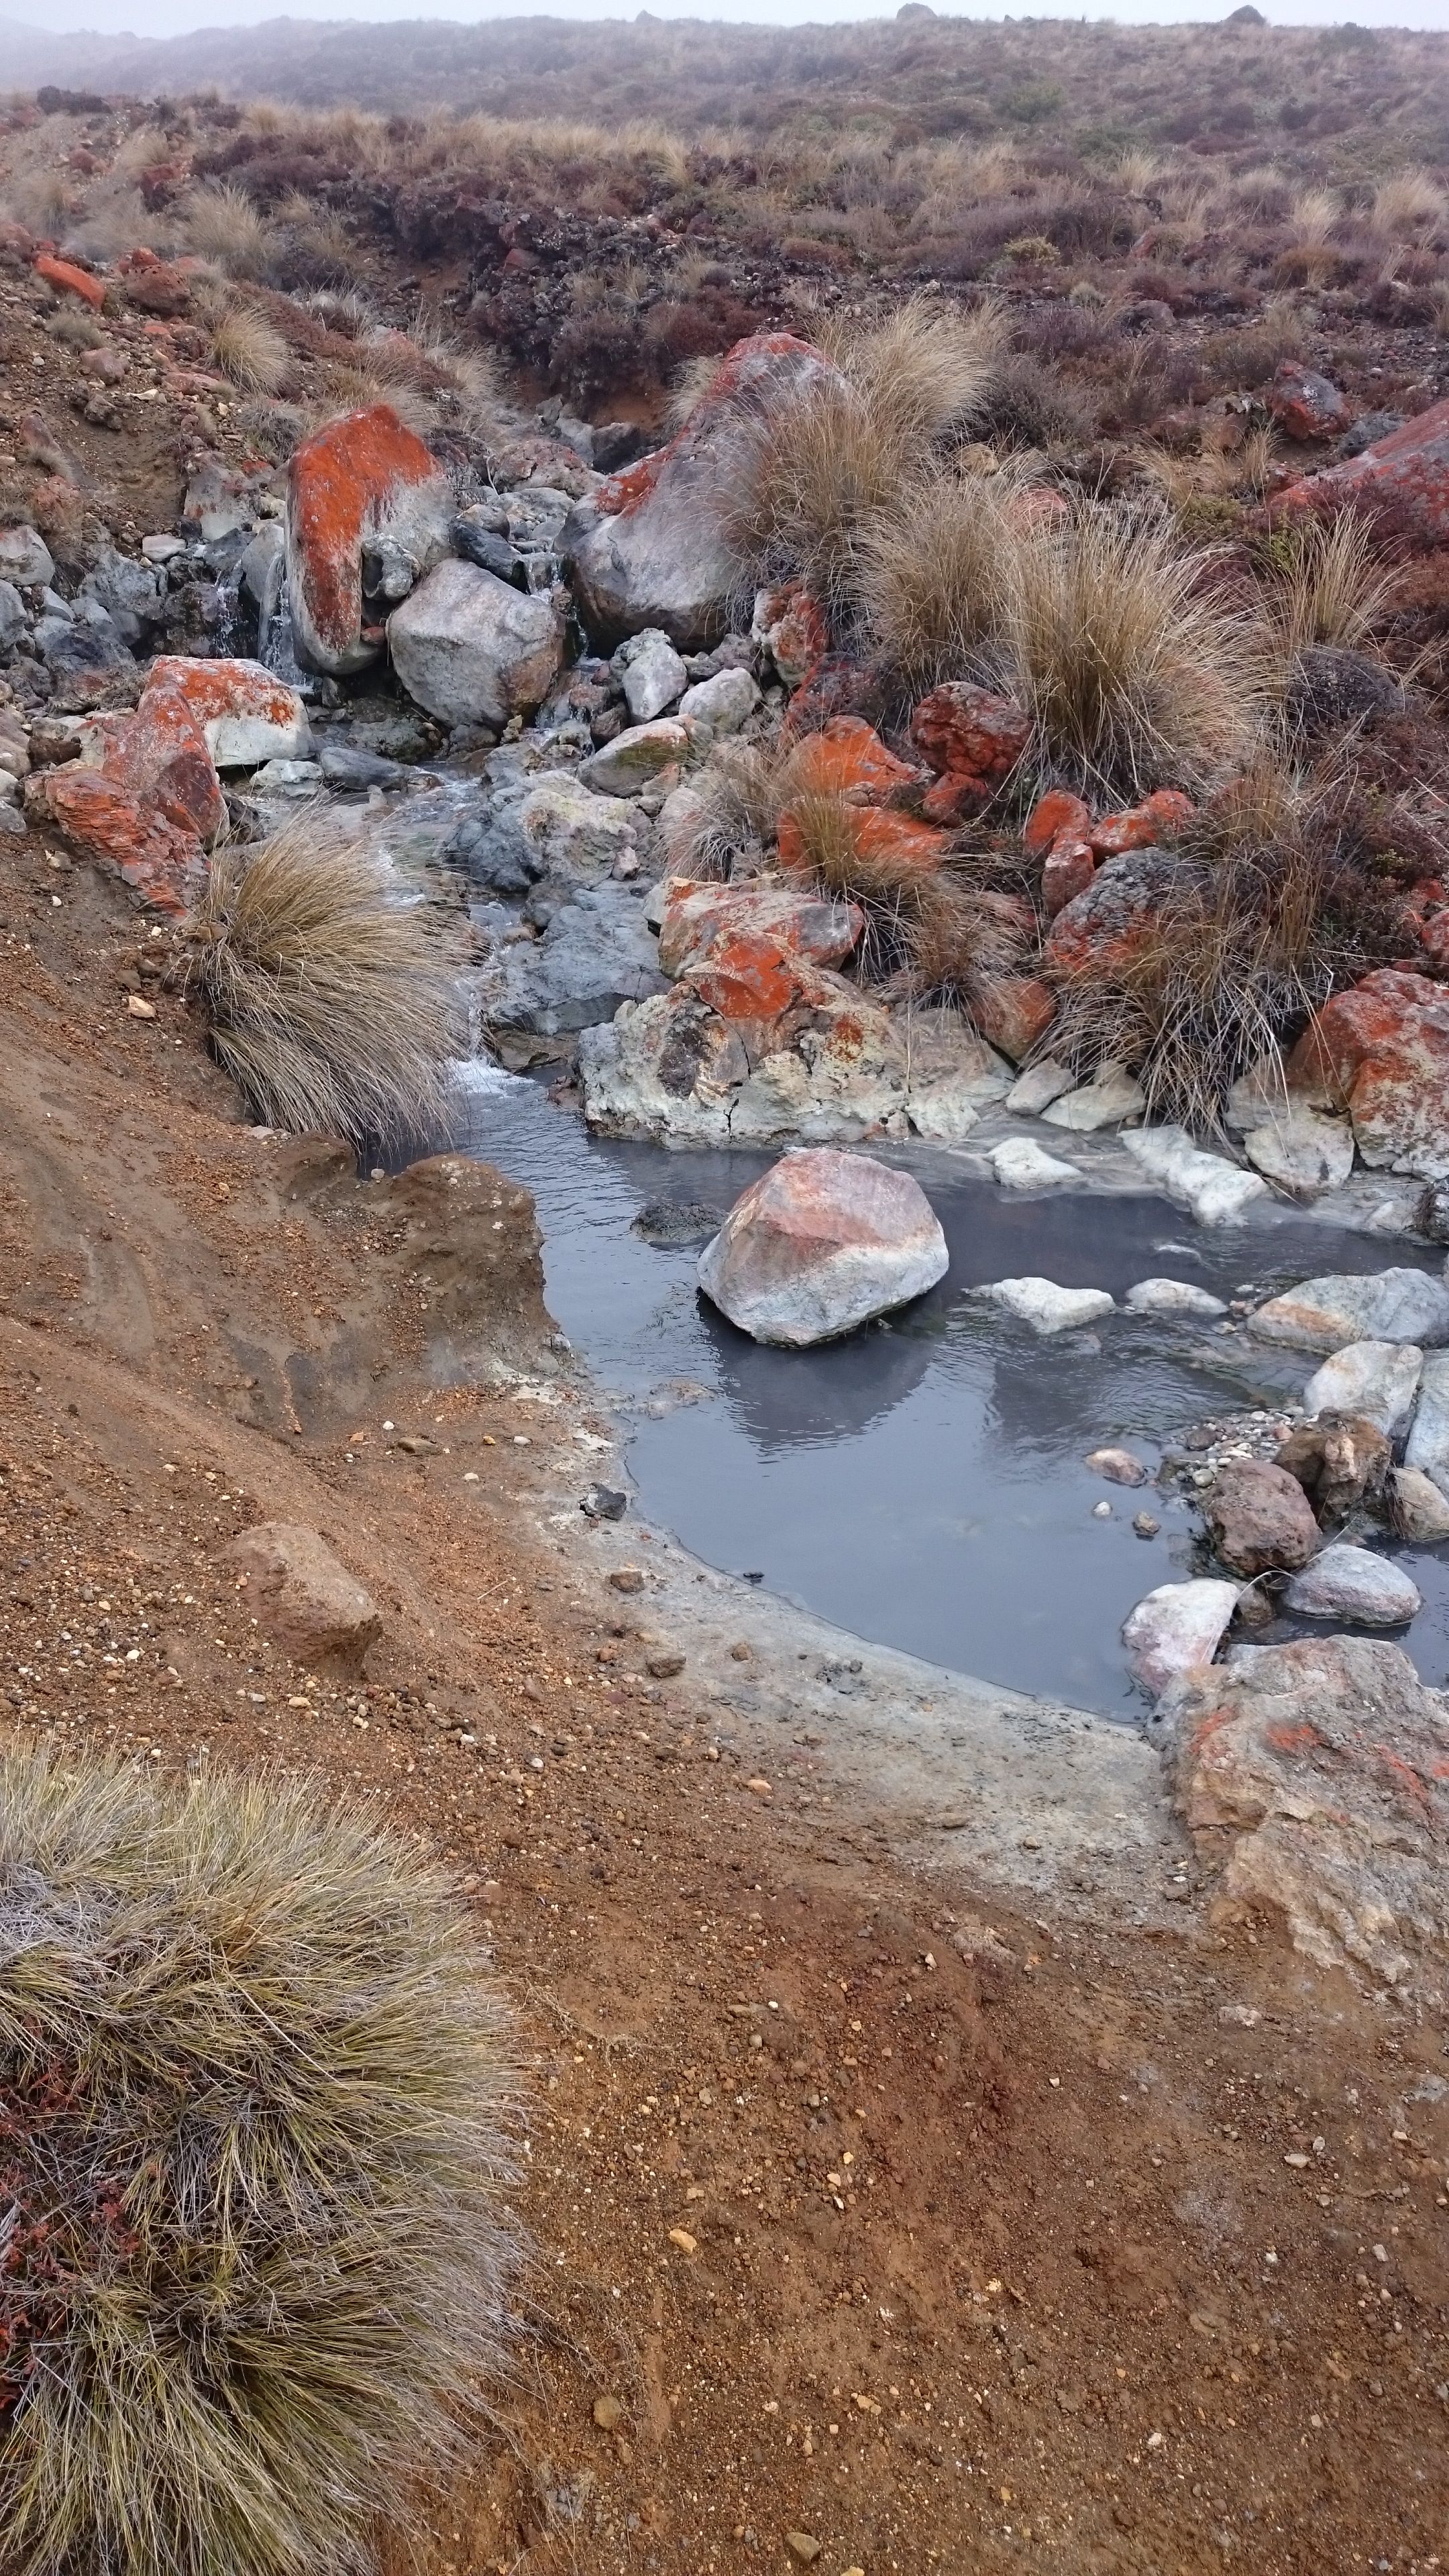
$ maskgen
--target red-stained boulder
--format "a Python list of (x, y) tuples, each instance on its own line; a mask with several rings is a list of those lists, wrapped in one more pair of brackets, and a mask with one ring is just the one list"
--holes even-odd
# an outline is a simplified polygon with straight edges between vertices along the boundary
[[(949, 845), (949, 835), (902, 813), (865, 807), (853, 821), (854, 847), (862, 859), (903, 878), (935, 874)], [(808, 869), (809, 859), (805, 838), (796, 815), (788, 811), (780, 817), (777, 838), (780, 863), (787, 868)]]
[(948, 681), (919, 702), (911, 721), (911, 740), (937, 775), (960, 774), (994, 786), (1008, 776), (1020, 758), (1031, 733), (1030, 718), (1016, 702), (968, 681)]
[(1051, 846), (1044, 862), (1042, 876), (1042, 902), (1048, 917), (1053, 918), (1092, 884), (1096, 863), (1091, 840), (1071, 832), (1064, 832)]
[(1349, 405), (1341, 391), (1325, 376), (1289, 360), (1280, 366), (1268, 393), (1268, 409), (1287, 438), (1304, 443), (1338, 436), (1349, 425)]
[(375, 661), (382, 650), (387, 601), (373, 615), (363, 597), (364, 551), (370, 541), (386, 538), (414, 558), (420, 576), (445, 554), (454, 505), (450, 484), (426, 445), (384, 404), (330, 422), (294, 452), (290, 467), (286, 529), (288, 587), (294, 642), (301, 663), (335, 677), (357, 672)]
[(1315, 1017), (1288, 1061), (1289, 1090), (1317, 1105), (1350, 1113), (1356, 1147), (1366, 1165), (1436, 1180), (1449, 1178), (1449, 997), (1442, 986), (1418, 975), (1384, 968), (1329, 1002)]
[(1092, 826), (1090, 810), (1081, 798), (1067, 791), (1058, 789), (1048, 791), (1037, 802), (1028, 818), (1023, 834), (1024, 847), (1030, 856), (1044, 855), (1061, 836), (1089, 837)]
[(43, 252), (35, 261), (35, 272), (58, 292), (73, 294), (98, 311), (104, 303), (105, 288), (102, 280), (72, 263)]
[(1157, 844), (1165, 833), (1170, 833), (1190, 819), (1195, 809), (1191, 799), (1182, 791), (1168, 788), (1155, 791), (1135, 807), (1106, 818), (1088, 830), (1092, 850), (1098, 860)]
[(205, 860), (200, 840), (95, 768), (71, 764), (43, 771), (27, 783), (27, 810), (55, 828), (84, 858), (116, 867), (126, 882), (156, 908), (177, 916), (185, 912), (204, 878)]
[(921, 1295), (946, 1274), (949, 1258), (945, 1237), (924, 1192), (910, 1175), (862, 1155), (818, 1147), (790, 1152), (740, 1196), (699, 1260), (699, 1285), (733, 1322), (760, 1342), (799, 1348), (836, 1337)]
[(299, 694), (259, 663), (239, 658), (201, 659), (162, 655), (153, 662), (137, 714), (163, 697), (174, 697), (187, 707), (202, 731), (210, 756), (218, 768), (254, 767), (272, 758), (305, 758), (310, 752), (310, 732), (305, 706)]
[(811, 665), (789, 700), (782, 726), (782, 740), (791, 741), (805, 738), (835, 720), (847, 719), (872, 723), (881, 715), (884, 695), (879, 672), (845, 652), (826, 653)]
[(1291, 485), (1274, 503), (1274, 516), (1312, 514), (1330, 518), (1348, 504), (1376, 521), (1380, 535), (1397, 536), (1420, 548), (1436, 548), (1449, 543), (1449, 401), (1447, 397), (1355, 457)]
[(859, 803), (873, 802), (895, 789), (917, 784), (920, 774), (890, 752), (873, 728), (861, 718), (847, 715), (834, 717), (819, 731), (804, 738), (792, 760), (791, 777), (799, 793), (843, 795)]
[(786, 688), (797, 688), (830, 650), (830, 630), (823, 608), (804, 584), (797, 581), (757, 593), (750, 638), (767, 649)]
[(661, 627), (681, 650), (708, 649), (725, 631), (729, 599), (738, 582), (739, 559), (726, 522), (725, 496), (747, 468), (764, 418), (774, 409), (821, 384), (844, 381), (818, 350), (786, 331), (748, 337), (730, 350), (677, 436), (668, 445), (609, 478), (575, 505), (562, 531), (559, 550), (572, 569), (575, 595), (592, 638), (608, 647), (647, 627)]
[(1048, 974), (1058, 980), (1075, 980), (1083, 976), (1108, 977), (1130, 965), (1141, 952), (1180, 876), (1180, 862), (1175, 856), (1155, 848), (1131, 852), (1105, 862), (1096, 871), (1089, 887), (1066, 904), (1053, 922), (1044, 945), (1042, 962)]
[(773, 943), (781, 954), (821, 966), (840, 965), (856, 946), (864, 928), (864, 916), (858, 905), (821, 898), (774, 885), (751, 886), (674, 880), (665, 903), (659, 937), (659, 961), (662, 972), (673, 977), (716, 954), (722, 942), (748, 937)]

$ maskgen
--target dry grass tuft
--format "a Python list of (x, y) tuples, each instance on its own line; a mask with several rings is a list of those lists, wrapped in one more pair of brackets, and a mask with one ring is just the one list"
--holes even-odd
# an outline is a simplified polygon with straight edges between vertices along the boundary
[(1326, 523), (1314, 519), (1292, 524), (1275, 532), (1269, 613), (1289, 671), (1303, 651), (1315, 645), (1358, 649), (1370, 639), (1394, 585), (1394, 569), (1375, 553), (1370, 525), (1350, 509)]
[(1097, 504), (1023, 529), (1011, 561), (998, 664), (1000, 682), (1031, 713), (1038, 769), (1100, 795), (1133, 800), (1160, 784), (1197, 786), (1250, 756), (1264, 716), (1269, 676), (1266, 643), (1254, 615), (1225, 602), (1218, 587), (1219, 562), (1210, 550), (1179, 548), (1161, 516), (1132, 507)]
[(268, 278), (274, 264), (276, 244), (272, 227), (244, 190), (230, 182), (207, 182), (193, 193), (183, 209), (189, 246), (194, 255), (213, 263), (229, 278), (256, 282)]
[(990, 396), (1009, 339), (1009, 318), (1004, 308), (991, 300), (964, 312), (926, 294), (909, 297), (886, 322), (864, 333), (822, 332), (822, 344), (861, 395), (877, 421), (912, 446), (928, 445), (966, 426), (981, 413)]
[(217, 855), (205, 894), (190, 919), (188, 981), (208, 1009), (215, 1052), (264, 1123), (289, 1131), (333, 1133), (356, 1144), (405, 1145), (437, 1134), (446, 1122), (448, 1061), (456, 1053), (450, 968), (426, 914), (401, 902), (382, 863), (357, 843), (329, 838), (323, 817), (305, 810), (258, 850)]
[(1009, 469), (987, 474), (967, 473), (941, 462), (917, 473), (863, 532), (857, 553), (856, 598), (873, 646), (902, 697), (913, 701), (947, 678), (968, 676), (981, 668), (1001, 627), (1017, 539), (1011, 515), (1025, 479)]
[(352, 2576), (375, 2563), (375, 2528), (420, 2474), (459, 2448), (466, 2411), (503, 2355), (515, 2244), (501, 2196), (512, 2175), (507, 2027), (449, 1883), (420, 1850), (296, 1783), (206, 1776), (173, 1785), (117, 1763), (66, 1764), (29, 1750), (0, 1763), (0, 2243), (0, 2508), (11, 2575)]
[(1217, 1131), (1232, 1082), (1265, 1059), (1272, 1066), (1322, 1002), (1408, 941), (1401, 906), (1392, 889), (1366, 871), (1338, 819), (1331, 790), (1315, 795), (1261, 757), (1220, 793), (1183, 837), (1175, 878), (1146, 934), (1118, 946), (1108, 967), (1093, 966), (1065, 980), (1051, 1050), (1080, 1067), (1111, 1060), (1137, 1072), (1151, 1119), (1174, 1119), (1200, 1131)]
[(209, 329), (213, 360), (230, 381), (246, 391), (273, 397), (282, 391), (291, 370), (290, 351), (282, 335), (265, 316), (239, 303), (227, 304)]

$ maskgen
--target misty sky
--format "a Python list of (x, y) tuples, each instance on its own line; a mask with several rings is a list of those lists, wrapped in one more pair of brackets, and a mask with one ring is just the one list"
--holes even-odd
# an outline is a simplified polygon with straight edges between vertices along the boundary
[[(287, 0), (283, 10), (276, 0), (0, 0), (0, 18), (57, 33), (91, 28), (108, 34), (177, 35), (199, 28), (250, 25), (285, 14), (291, 18), (371, 20), (429, 17), (469, 22), (530, 14), (514, 0), (497, 8), (478, 5), (478, 0), (367, 0)], [(779, 24), (816, 23), (894, 15), (876, 0), (714, 0), (648, 0), (655, 16)], [(1258, 0), (1268, 18), (1279, 25), (1329, 25), (1350, 18), (1360, 25), (1449, 31), (1449, 0), (1327, 0)], [(1032, 0), (1031, 16), (1108, 17), (1125, 24), (1212, 20), (1225, 16), (1235, 0), (1115, 0), (1115, 5), (1086, 8)], [(634, 11), (620, 0), (548, 0), (547, 15), (595, 20), (631, 17)], [(1002, 15), (1000, 5), (940, 10), (939, 14), (988, 18)]]

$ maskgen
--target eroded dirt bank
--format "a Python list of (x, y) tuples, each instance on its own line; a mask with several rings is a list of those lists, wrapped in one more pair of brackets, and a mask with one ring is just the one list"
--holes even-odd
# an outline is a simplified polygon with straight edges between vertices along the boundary
[[(1110, 2571), (1430, 2569), (1444, 2553), (1449, 2365), (1444, 2032), (1369, 2006), (1267, 1941), (1212, 1925), (1148, 1777), (1117, 1848), (1062, 1850), (1051, 1886), (1052, 1830), (978, 1804), (957, 1831), (933, 1788), (899, 1788), (825, 1717), (813, 1644), (793, 1721), (780, 1713), (785, 1641), (710, 1586), (707, 1618), (687, 1612), (688, 1568), (620, 1531), (592, 1534), (576, 1504), (608, 1434), (543, 1311), (533, 1217), (523, 1194), (470, 1167), (360, 1185), (331, 1148), (251, 1136), (183, 1004), (137, 962), (156, 945), (118, 888), (49, 863), (33, 839), (7, 855), (0, 884), (4, 1720), (76, 1744), (119, 1741), (160, 1764), (260, 1759), (312, 1768), (433, 1838), (462, 1871), (517, 2007), (530, 2104), (525, 2216), (536, 2248), (514, 2381), (456, 2494), (419, 2499), (408, 2520), (427, 2576), (503, 2570), (990, 2570), (1038, 2563)], [(311, 1677), (268, 1644), (218, 1547), (241, 1527), (278, 1518), (320, 1530), (371, 1591), (385, 1622), (364, 1683)], [(665, 1568), (633, 1594), (607, 1580), (631, 1562)], [(126, 987), (145, 984), (158, 1019), (128, 1017)]]

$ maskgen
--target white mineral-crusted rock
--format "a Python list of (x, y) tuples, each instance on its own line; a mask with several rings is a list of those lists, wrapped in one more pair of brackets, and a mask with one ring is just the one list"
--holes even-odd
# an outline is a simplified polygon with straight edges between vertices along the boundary
[(691, 751), (694, 730), (677, 717), (663, 717), (627, 729), (588, 757), (577, 772), (582, 784), (600, 794), (619, 798), (635, 796), (669, 778), (677, 782), (677, 772)]
[(1253, 1201), (1266, 1195), (1266, 1184), (1258, 1174), (1245, 1172), (1224, 1158), (1196, 1148), (1182, 1127), (1164, 1126), (1141, 1129), (1123, 1138), (1127, 1148), (1165, 1195), (1205, 1225), (1238, 1222)]
[(657, 718), (680, 699), (689, 681), (684, 661), (662, 629), (650, 627), (628, 638), (613, 655), (612, 668), (621, 682), (633, 725), (644, 725)]
[(1254, 1310), (1246, 1319), (1248, 1331), (1259, 1338), (1309, 1350), (1333, 1352), (1353, 1343), (1374, 1340), (1432, 1348), (1449, 1342), (1449, 1288), (1422, 1270), (1394, 1266), (1377, 1273), (1322, 1275), (1302, 1282)]
[(978, 1292), (1044, 1336), (1092, 1323), (1114, 1311), (1115, 1299), (1103, 1290), (1066, 1288), (1045, 1278), (1026, 1276), (1006, 1279), (983, 1286)]
[(1006, 1096), (1005, 1107), (1015, 1115), (1040, 1116), (1056, 1101), (1077, 1088), (1075, 1077), (1067, 1067), (1049, 1057), (1025, 1068)]
[(1089, 1083), (1052, 1099), (1042, 1110), (1044, 1121), (1076, 1133), (1088, 1134), (1123, 1125), (1142, 1116), (1146, 1099), (1137, 1081), (1122, 1066), (1108, 1065), (1100, 1067)]
[(1329, 1357), (1310, 1379), (1302, 1394), (1305, 1413), (1311, 1417), (1330, 1410), (1360, 1416), (1376, 1424), (1392, 1440), (1396, 1440), (1408, 1425), (1418, 1392), (1425, 1354), (1415, 1345), (1380, 1341), (1365, 1341), (1347, 1345)]
[(944, 1234), (923, 1191), (910, 1175), (867, 1156), (828, 1149), (791, 1151), (740, 1196), (698, 1262), (700, 1287), (737, 1326), (761, 1342), (797, 1348), (833, 1339), (920, 1296), (944, 1276), (949, 1262)]
[(989, 1157), (998, 1182), (1006, 1189), (1024, 1191), (1053, 1188), (1078, 1183), (1083, 1178), (1077, 1166), (1049, 1155), (1032, 1140), (1013, 1138), (991, 1149)]
[(1159, 1694), (1174, 1678), (1210, 1664), (1236, 1609), (1240, 1586), (1220, 1579), (1202, 1578), (1158, 1587), (1137, 1604), (1124, 1623), (1122, 1635), (1132, 1676), (1148, 1691)]
[(1258, 1172), (1289, 1196), (1308, 1201), (1345, 1182), (1352, 1172), (1355, 1148), (1351, 1123), (1345, 1118), (1329, 1117), (1302, 1104), (1245, 1133), (1243, 1149)]
[(1449, 1912), (1443, 1900), (1443, 1854), (1449, 1843), (1449, 1703), (1421, 1684), (1408, 1655), (1394, 1644), (1327, 1637), (1276, 1647), (1235, 1646), (1210, 1675), (1174, 1686), (1162, 1711), (1178, 1809), (1210, 1866), (1221, 1869), (1220, 1897), (1283, 1921), (1296, 1947), (1326, 1969), (1345, 1970), (1410, 1999), (1441, 2006), (1449, 1989)]
[(1422, 1607), (1422, 1594), (1401, 1567), (1367, 1549), (1342, 1543), (1324, 1547), (1309, 1565), (1290, 1579), (1283, 1597), (1284, 1608), (1295, 1616), (1334, 1620), (1368, 1627), (1387, 1627), (1408, 1624)]
[(760, 703), (760, 690), (750, 671), (737, 666), (721, 670), (684, 691), (679, 710), (681, 718), (690, 722), (702, 740), (706, 736), (718, 739), (740, 732)]
[(1225, 1302), (1197, 1285), (1168, 1278), (1155, 1277), (1134, 1283), (1127, 1292), (1124, 1303), (1128, 1311), (1139, 1314), (1209, 1318), (1221, 1317), (1227, 1310)]

